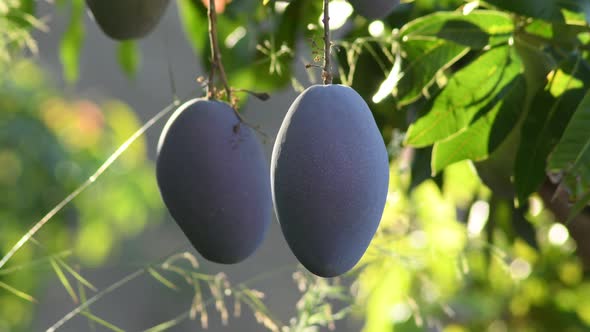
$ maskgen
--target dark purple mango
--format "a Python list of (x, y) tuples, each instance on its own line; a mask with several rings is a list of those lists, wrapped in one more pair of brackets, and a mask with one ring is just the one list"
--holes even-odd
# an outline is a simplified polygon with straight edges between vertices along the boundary
[(388, 192), (389, 170), (387, 150), (369, 107), (359, 94), (351, 88), (340, 85), (316, 86), (306, 89), (292, 104), (279, 131), (274, 147), (271, 164), (271, 182), (276, 213), (284, 235), (290, 248), (301, 263), (311, 272), (321, 277), (335, 277), (352, 269), (365, 252), (379, 225)]
[(388, 16), (400, 2), (399, 0), (349, 0), (355, 11), (360, 15), (368, 19), (374, 20), (377, 19), (381, 19)]
[(86, 0), (88, 6), (92, 12), (96, 22), (106, 35), (117, 40), (125, 40), (141, 38), (145, 36), (155, 28), (163, 15), (171, 0)]
[(184, 104), (173, 114), (163, 130), (158, 147), (158, 155), (156, 167), (157, 179), (162, 197), (170, 213), (192, 244), (203, 257), (216, 263), (229, 264), (238, 263), (252, 254), (262, 242), (272, 217), (272, 202), (267, 164), (262, 146), (251, 128), (241, 123), (231, 107), (226, 103), (201, 99), (195, 99)]

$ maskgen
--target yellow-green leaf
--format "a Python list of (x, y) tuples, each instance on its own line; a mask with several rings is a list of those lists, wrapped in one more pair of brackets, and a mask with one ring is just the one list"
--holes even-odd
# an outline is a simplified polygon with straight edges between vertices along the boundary
[(71, 83), (77, 81), (79, 76), (79, 65), (80, 57), (84, 36), (84, 15), (85, 5), (83, 0), (72, 0), (72, 5), (70, 23), (62, 38), (59, 51), (60, 59), (62, 64), (64, 77), (66, 81)]
[(37, 303), (36, 299), (30, 295), (24, 292), (12, 287), (11, 286), (0, 281), (0, 288), (2, 288), (15, 295), (20, 298), (33, 303)]
[(73, 288), (71, 284), (65, 275), (63, 271), (59, 266), (53, 258), (51, 261), (51, 265), (59, 279), (62, 284), (74, 302), (74, 303), (78, 303), (79, 301), (76, 293)]

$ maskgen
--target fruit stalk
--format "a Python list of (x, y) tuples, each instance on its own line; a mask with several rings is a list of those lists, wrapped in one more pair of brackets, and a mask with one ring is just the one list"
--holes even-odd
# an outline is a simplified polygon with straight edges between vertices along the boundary
[(214, 82), (215, 72), (218, 71), (222, 83), (226, 92), (228, 100), (232, 103), (232, 92), (229, 86), (224, 68), (221, 59), (221, 53), (219, 47), (217, 32), (217, 20), (215, 4), (215, 0), (209, 0), (208, 13), (208, 19), (209, 23), (208, 28), (211, 52), (211, 68), (208, 83), (208, 90), (207, 94), (208, 98), (213, 98), (215, 93), (215, 87)]
[(324, 0), (324, 13), (323, 17), (324, 31), (324, 63), (322, 75), (324, 85), (332, 84), (331, 63), (331, 36), (329, 22), (330, 19), (329, 14), (329, 0)]

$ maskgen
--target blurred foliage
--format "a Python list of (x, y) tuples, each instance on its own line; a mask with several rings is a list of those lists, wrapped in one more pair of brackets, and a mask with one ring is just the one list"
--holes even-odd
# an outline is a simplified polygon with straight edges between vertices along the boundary
[[(585, 1), (527, 1), (516, 5), (511, 1), (441, 1), (419, 0), (402, 3), (383, 21), (376, 22), (381, 28), (370, 33), (375, 24), (355, 14), (344, 0), (334, 0), (332, 18), (336, 29), (335, 52), (339, 62), (337, 81), (350, 85), (369, 101), (385, 139), (391, 141), (396, 130), (405, 134), (404, 145), (416, 148), (432, 147), (430, 158), (423, 159), (417, 168), (427, 168), (434, 175), (454, 163), (464, 160), (476, 161), (484, 181), (495, 190), (515, 193), (518, 202), (525, 204), (529, 196), (539, 189), (549, 172), (564, 180), (559, 182), (582, 207), (590, 200), (589, 173), (583, 162), (588, 158), (588, 134), (577, 126), (568, 125), (576, 114), (577, 123), (586, 123), (587, 103), (581, 103), (590, 80), (588, 56), (590, 33), (586, 17), (590, 4)], [(320, 24), (321, 0), (268, 1), (265, 6), (256, 0), (229, 3), (220, 19), (220, 40), (224, 42), (223, 53), (231, 85), (253, 89), (277, 90), (290, 83), (296, 90), (306, 86), (294, 72), (298, 65), (314, 65), (322, 61)], [(179, 3), (179, 14), (188, 39), (206, 67), (209, 63), (206, 8), (197, 1), (186, 0)], [(311, 66), (309, 83), (318, 83), (317, 74)], [(562, 143), (556, 156), (551, 154), (563, 136), (569, 143)], [(496, 182), (515, 189), (493, 188)], [(520, 142), (520, 131), (527, 139)]]
[[(368, 101), (389, 148), (392, 161), (390, 191), (382, 225), (364, 258), (347, 279), (352, 281), (353, 302), (337, 281), (325, 281), (296, 273), (296, 280), (304, 293), (284, 331), (316, 331), (351, 313), (364, 319), (365, 331), (587, 331), (590, 327), (590, 281), (564, 220), (557, 220), (536, 193), (548, 178), (568, 193), (572, 206), (570, 219), (583, 212), (590, 200), (590, 119), (588, 89), (590, 82), (590, 5), (589, 1), (435, 0), (405, 1), (383, 20), (374, 23), (354, 13), (344, 0), (333, 0), (333, 15), (337, 80), (353, 87)], [(0, 216), (3, 221), (0, 255), (11, 247), (35, 220), (73, 190), (140, 125), (127, 107), (113, 100), (99, 105), (90, 101), (61, 97), (33, 64), (14, 60), (25, 50), (37, 50), (30, 29), (46, 29), (36, 17), (34, 0), (0, 0), (0, 72), (7, 73), (0, 78)], [(101, 179), (62, 212), (36, 238), (46, 249), (29, 242), (0, 274), (0, 330), (27, 323), (31, 316), (31, 295), (38, 286), (39, 275), (11, 270), (73, 246), (78, 259), (88, 266), (102, 263), (122, 237), (137, 234), (159, 205), (151, 167), (145, 159), (145, 142), (139, 142)], [(290, 86), (297, 90), (319, 81), (315, 66), (322, 61), (321, 0), (243, 0), (226, 2), (218, 21), (223, 60), (232, 87), (273, 92)], [(70, 24), (63, 37), (60, 52), (66, 79), (75, 83), (84, 37), (84, 1), (62, 0), (57, 3), (71, 6)], [(208, 70), (209, 64), (206, 8), (199, 0), (178, 0), (178, 13), (189, 44)], [(222, 316), (228, 311), (215, 292), (232, 289), (221, 276), (200, 276), (205, 279), (195, 283), (195, 305), (184, 317), (204, 319), (206, 302), (197, 290), (201, 282), (214, 287), (212, 301)], [(263, 325), (274, 331), (281, 326), (263, 304), (259, 293), (240, 290), (245, 305), (249, 303)], [(116, 49), (123, 70), (131, 76), (141, 67), (139, 45), (127, 41)], [(73, 294), (63, 277), (66, 273), (81, 281), (54, 259), (42, 259), (42, 266), (53, 269), (68, 293)], [(334, 312), (329, 303), (337, 299), (353, 305)], [(147, 271), (167, 287), (175, 286), (154, 269)], [(161, 324), (159, 331), (175, 326), (176, 320)], [(297, 71), (311, 64), (306, 76)]]
[[(2, 224), (0, 235), (0, 256), (5, 254), (29, 228), (64, 197), (73, 191), (95, 171), (117, 146), (123, 143), (141, 124), (128, 106), (117, 100), (107, 100), (99, 104), (86, 99), (64, 97), (52, 88), (43, 71), (29, 61), (13, 61), (10, 66), (0, 66), (0, 134), (0, 217)], [(29, 242), (0, 273), (0, 282), (26, 294), (35, 293), (44, 275), (51, 271), (49, 255), (72, 249), (68, 257), (85, 266), (97, 266), (105, 262), (120, 240), (138, 234), (160, 209), (158, 192), (153, 175), (153, 165), (147, 159), (144, 139), (131, 146), (119, 162), (112, 166), (105, 177), (95, 183), (90, 190), (81, 195), (38, 234), (35, 238), (41, 245)], [(12, 330), (32, 317), (35, 307), (10, 293), (2, 291), (0, 295), (0, 330)], [(29, 262), (39, 259), (41, 263), (30, 267)], [(31, 268), (42, 273), (32, 273)]]
[[(529, 208), (524, 213), (524, 221), (535, 227), (533, 235), (538, 248), (515, 236), (508, 223), (514, 217), (509, 204), (493, 198), (490, 191), (481, 184), (473, 168), (466, 162), (453, 165), (445, 172), (444, 187), (439, 187), (433, 180), (427, 180), (410, 192), (411, 174), (398, 161), (392, 165), (389, 196), (381, 226), (368, 251), (357, 268), (358, 278), (353, 288), (361, 314), (366, 315), (365, 331), (443, 331), (448, 332), (481, 331), (586, 331), (590, 326), (587, 298), (590, 290), (590, 280), (584, 277), (583, 267), (579, 259), (572, 254), (575, 246), (564, 226), (556, 223), (537, 197), (533, 197)], [(491, 228), (493, 223), (499, 227)]]
[[(586, 106), (581, 102), (590, 79), (588, 56), (590, 33), (586, 18), (590, 4), (585, 0), (563, 2), (550, 0), (515, 4), (511, 1), (416, 0), (402, 3), (385, 20), (377, 22), (381, 29), (369, 31), (375, 23), (355, 14), (344, 0), (335, 0), (333, 13), (337, 39), (334, 44), (339, 63), (337, 81), (350, 85), (369, 100), (385, 139), (389, 141), (395, 128), (405, 134), (405, 144), (414, 148), (432, 147), (430, 158), (424, 160), (433, 175), (459, 160), (477, 161), (483, 180), (493, 188), (494, 180), (513, 186), (518, 201), (523, 202), (541, 186), (548, 173), (556, 174), (559, 183), (582, 207), (590, 199), (589, 170), (579, 164), (588, 157), (588, 138), (584, 131), (568, 125), (573, 116), (584, 122)], [(313, 65), (322, 61), (321, 22), (322, 2), (311, 0), (273, 1), (246, 0), (238, 2), (219, 1), (221, 14), (218, 18), (219, 40), (230, 84), (237, 88), (272, 91), (292, 85), (296, 90), (318, 81), (318, 73), (309, 75), (309, 83), (301, 83), (299, 75), (295, 75), (297, 65)], [(188, 41), (207, 69), (210, 65), (206, 8), (203, 1), (181, 0), (177, 5), (180, 20)], [(71, 5), (70, 24), (63, 37), (60, 52), (66, 80), (77, 80), (79, 58), (84, 37), (83, 2), (79, 0), (60, 0), (59, 5)], [(126, 41), (117, 48), (117, 55), (123, 71), (131, 76), (138, 70), (140, 55), (136, 45)], [(550, 156), (562, 137), (575, 143), (562, 143), (557, 157)], [(499, 149), (511, 134), (513, 149)], [(520, 130), (528, 139), (520, 142)]]
[(34, 4), (35, 0), (2, 0), (0, 3), (0, 63), (5, 63), (13, 59), (15, 55), (20, 55), (21, 51), (25, 49), (33, 53), (37, 53), (37, 45), (31, 34), (31, 28), (34, 27), (41, 30), (46, 30), (47, 28), (40, 20), (35, 17)]

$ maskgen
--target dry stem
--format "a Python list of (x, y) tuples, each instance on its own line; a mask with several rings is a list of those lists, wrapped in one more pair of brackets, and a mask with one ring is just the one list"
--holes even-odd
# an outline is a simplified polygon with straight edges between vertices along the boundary
[(208, 28), (211, 52), (211, 70), (209, 75), (208, 88), (208, 93), (207, 91), (208, 98), (213, 98), (215, 94), (214, 78), (216, 70), (219, 73), (220, 79), (224, 87), (229, 102), (232, 103), (232, 92), (227, 80), (227, 77), (221, 59), (221, 53), (219, 47), (217, 32), (217, 17), (215, 5), (215, 0), (209, 0), (208, 13), (209, 24)]
[(331, 63), (331, 36), (329, 22), (330, 19), (329, 14), (329, 0), (324, 0), (324, 14), (323, 18), (324, 30), (324, 65), (322, 75), (324, 85), (332, 84)]

